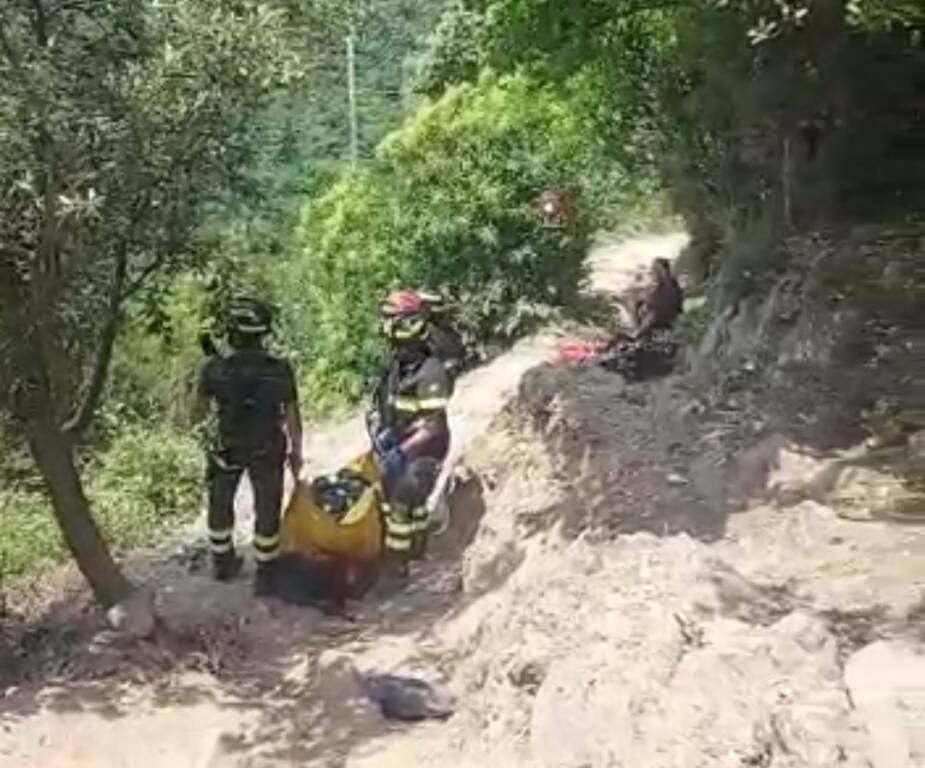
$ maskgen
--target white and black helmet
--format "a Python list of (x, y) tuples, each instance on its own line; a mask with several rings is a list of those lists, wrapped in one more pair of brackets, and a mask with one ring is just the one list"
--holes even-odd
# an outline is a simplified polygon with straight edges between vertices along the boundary
[(239, 297), (232, 300), (227, 310), (226, 325), (228, 333), (242, 336), (261, 337), (271, 333), (273, 325), (273, 310), (267, 303), (251, 297)]

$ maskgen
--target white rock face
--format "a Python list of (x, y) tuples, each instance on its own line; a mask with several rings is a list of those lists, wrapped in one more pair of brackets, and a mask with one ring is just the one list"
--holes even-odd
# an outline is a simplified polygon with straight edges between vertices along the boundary
[(872, 764), (876, 768), (917, 768), (925, 765), (925, 656), (906, 644), (894, 642), (875, 642), (853, 655), (846, 666), (845, 679), (853, 703), (870, 736)]

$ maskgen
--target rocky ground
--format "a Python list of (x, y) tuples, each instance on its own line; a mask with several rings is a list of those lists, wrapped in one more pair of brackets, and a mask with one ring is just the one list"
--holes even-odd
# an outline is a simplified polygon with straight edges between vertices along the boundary
[[(918, 527), (924, 440), (911, 424), (882, 444), (866, 440), (853, 398), (839, 399), (802, 367), (797, 378), (763, 376), (767, 361), (816, 345), (815, 359), (839, 334), (798, 317), (786, 319), (786, 294), (772, 300), (716, 322), (703, 349), (714, 369), (692, 356), (692, 371), (657, 383), (631, 385), (595, 366), (555, 366), (555, 335), (533, 338), (462, 382), (452, 416), (457, 435), (453, 524), (407, 590), (385, 602), (357, 605), (353, 622), (249, 599), (245, 584), (219, 588), (188, 569), (188, 549), (138, 559), (132, 570), (157, 585), (164, 624), (156, 640), (130, 643), (100, 632), (95, 621), (46, 624), (58, 644), (35, 640), (32, 669), (0, 702), (0, 766), (55, 768), (141, 766), (342, 766), (360, 768), (418, 765), (522, 768), (871, 766), (885, 768), (925, 765), (924, 530)], [(363, 678), (372, 672), (402, 674), (442, 686), (453, 698), (454, 716), (407, 726), (385, 719)], [(595, 291), (624, 291), (651, 258), (679, 250), (684, 237), (669, 235), (606, 248), (595, 253)], [(315, 455), (339, 462), (363, 443), (356, 421), (314, 435)], [(44, 665), (34, 656), (52, 646)], [(800, 397), (785, 397), (798, 380)]]

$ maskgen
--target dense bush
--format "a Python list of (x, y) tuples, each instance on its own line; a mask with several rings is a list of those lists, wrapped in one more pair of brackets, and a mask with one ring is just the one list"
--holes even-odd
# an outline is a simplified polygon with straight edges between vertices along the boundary
[(151, 534), (184, 520), (192, 519), (199, 512), (203, 487), (202, 452), (194, 440), (165, 427), (128, 429), (117, 438), (91, 469), (88, 488), (104, 532), (118, 549), (152, 544)]
[(45, 497), (39, 493), (10, 487), (0, 490), (0, 592), (8, 579), (14, 579), (27, 573), (40, 571), (44, 566), (64, 560), (66, 553), (56, 523)]
[[(364, 392), (366, 379), (380, 352), (375, 311), (385, 289), (402, 284), (421, 284), (444, 290), (458, 301), (458, 319), (470, 339), (480, 342), (516, 336), (550, 307), (567, 301), (578, 285), (594, 219), (589, 201), (602, 159), (592, 123), (562, 89), (545, 88), (523, 75), (497, 77), (487, 74), (476, 83), (450, 88), (439, 100), (425, 104), (401, 129), (382, 142), (373, 166), (346, 176), (321, 197), (305, 206), (301, 229), (301, 278), (291, 282), (287, 304), (308, 314), (312, 319), (312, 361), (305, 388), (315, 407), (353, 399)], [(578, 198), (577, 216), (565, 227), (546, 227), (531, 204), (547, 188), (568, 189)]]
[[(87, 491), (95, 510), (97, 522), (112, 548), (117, 551), (153, 545), (163, 533), (194, 519), (200, 509), (203, 491), (201, 451), (194, 441), (172, 429), (161, 426), (129, 428), (114, 439), (107, 449), (96, 458), (89, 461), (86, 469)], [(39, 571), (46, 565), (66, 560), (66, 552), (48, 502), (40, 492), (8, 487), (0, 493), (0, 581)]]
[[(634, 0), (576, 0), (567, 4), (544, 0), (459, 0), (446, 14), (421, 63), (420, 88), (432, 93), (452, 82), (471, 79), (486, 64), (502, 71), (526, 71), (548, 83), (591, 71), (599, 84), (594, 90), (609, 156), (638, 179), (657, 169), (677, 211), (683, 214), (697, 243), (717, 255), (710, 266), (724, 273), (717, 284), (728, 299), (768, 282), (760, 277), (777, 268), (774, 243), (785, 231), (813, 229), (836, 221), (893, 218), (922, 209), (925, 153), (923, 113), (917, 107), (924, 84), (925, 50), (921, 44), (925, 12), (921, 3), (898, 0), (857, 0), (852, 3), (700, 0), (675, 5)], [(737, 240), (766, 241), (755, 253)]]
[(128, 317), (115, 350), (110, 381), (111, 396), (101, 416), (99, 426), (103, 436), (120, 433), (125, 426), (164, 420), (180, 428), (188, 423), (196, 374), (203, 358), (198, 341), (200, 329), (207, 326), (208, 295), (204, 281), (188, 275), (175, 280), (151, 305), (138, 307)]

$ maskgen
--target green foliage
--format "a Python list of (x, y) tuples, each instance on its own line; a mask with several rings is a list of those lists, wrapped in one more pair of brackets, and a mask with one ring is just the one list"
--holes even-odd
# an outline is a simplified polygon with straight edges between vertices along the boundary
[(413, 88), (417, 91), (437, 98), (448, 85), (473, 81), (477, 78), (486, 58), (482, 49), (485, 32), (485, 19), (483, 15), (466, 7), (463, 2), (457, 1), (448, 8), (440, 18), (434, 31), (428, 36), (423, 50), (412, 63), (414, 77)]
[[(304, 209), (301, 234), (303, 278), (292, 284), (313, 320), (313, 360), (306, 384), (311, 404), (316, 407), (351, 400), (365, 393), (366, 379), (381, 353), (377, 330), (377, 305), (387, 288), (405, 284), (424, 284), (445, 290), (458, 301), (460, 322), (472, 341), (514, 337), (544, 313), (544, 307), (564, 302), (572, 295), (580, 279), (593, 218), (581, 199), (600, 162), (599, 146), (584, 114), (556, 88), (544, 88), (527, 76), (484, 76), (477, 84), (452, 87), (441, 99), (426, 104), (379, 148), (376, 164), (346, 177)], [(563, 229), (545, 227), (530, 204), (546, 188), (570, 189), (578, 196), (578, 217)]]
[(116, 548), (125, 549), (140, 546), (149, 546), (155, 542), (154, 535), (193, 519), (200, 509), (203, 485), (202, 454), (195, 441), (166, 427), (140, 427), (128, 429), (116, 439), (90, 470), (88, 489), (97, 511), (103, 532)]
[[(471, 81), (485, 65), (506, 72), (524, 69), (544, 81), (584, 76), (590, 101), (598, 105), (596, 122), (617, 171), (638, 181), (658, 175), (698, 241), (717, 244), (732, 243), (742, 229), (750, 240), (755, 220), (774, 220), (769, 237), (774, 239), (783, 227), (806, 227), (835, 218), (881, 217), (922, 207), (922, 121), (914, 107), (921, 84), (923, 5), (905, 0), (853, 0), (847, 3), (809, 0), (715, 0), (668, 4), (642, 0), (579, 0), (563, 4), (550, 0), (460, 0), (445, 16), (422, 62), (420, 89), (433, 94), (455, 81)], [(818, 153), (808, 146), (805, 126), (819, 126), (823, 148)], [(739, 256), (731, 254), (731, 262), (745, 264)]]
[(29, 573), (39, 572), (49, 565), (63, 561), (66, 557), (66, 552), (53, 516), (46, 500), (40, 493), (9, 488), (0, 491), (0, 591), (8, 579), (15, 579)]
[(178, 268), (190, 251), (187, 245), (206, 213), (224, 200), (253, 152), (249, 135), (250, 119), (266, 105), (279, 86), (296, 80), (300, 70), (287, 45), (286, 16), (268, 4), (247, 0), (231, 6), (196, 0), (165, 6), (154, 3), (74, 3), (48, 6), (17, 0), (4, 13), (0, 41), (0, 203), (0, 268), (3, 272), (2, 334), (43, 352), (43, 359), (22, 362), (24, 351), (6, 343), (0, 349), (12, 385), (32, 363), (46, 369), (55, 386), (61, 418), (65, 419), (96, 378), (95, 361), (107, 354), (112, 327), (122, 306), (156, 279)]
[(208, 295), (202, 282), (189, 274), (174, 281), (154, 302), (135, 307), (127, 319), (114, 352), (107, 405), (101, 413), (101, 431), (105, 433), (118, 432), (125, 424), (154, 423), (165, 420), (178, 426), (186, 424), (191, 411), (196, 374), (203, 358), (198, 341), (201, 329), (207, 327)]
[(707, 331), (712, 315), (708, 300), (705, 295), (686, 298), (684, 306), (684, 313), (680, 316), (673, 332), (674, 338), (682, 345), (689, 348), (696, 348)]
[[(301, 77), (302, 69), (290, 46), (289, 11), (259, 0), (237, 0), (232, 3), (192, 0), (166, 4), (145, 0), (55, 3), (11, 0), (0, 13), (0, 285), (0, 409), (19, 418), (8, 422), (28, 434), (33, 457), (52, 493), (56, 513), (89, 527), (91, 512), (77, 484), (59, 481), (74, 465), (73, 439), (83, 437), (98, 412), (120, 326), (138, 299), (152, 300), (171, 276), (187, 265), (196, 252), (189, 244), (208, 214), (224, 205), (246, 179), (241, 172), (254, 157), (253, 119), (271, 103), (278, 90)], [(131, 589), (96, 536), (68, 541), (97, 597), (107, 605), (120, 601)], [(108, 526), (122, 513), (111, 487), (104, 485), (100, 502)], [(126, 514), (148, 514), (142, 501), (126, 499)], [(119, 530), (119, 537), (143, 526), (129, 517)], [(168, 506), (175, 498), (143, 497)]]
[[(119, 551), (152, 545), (165, 533), (193, 520), (200, 510), (202, 497), (202, 459), (200, 450), (192, 440), (168, 427), (139, 426), (125, 429), (98, 458), (91, 460), (86, 470), (88, 493), (94, 505), (97, 521), (110, 546)], [(13, 487), (0, 491), (0, 582), (36, 573), (48, 566), (66, 560), (67, 552), (56, 525), (48, 500), (41, 493)]]

